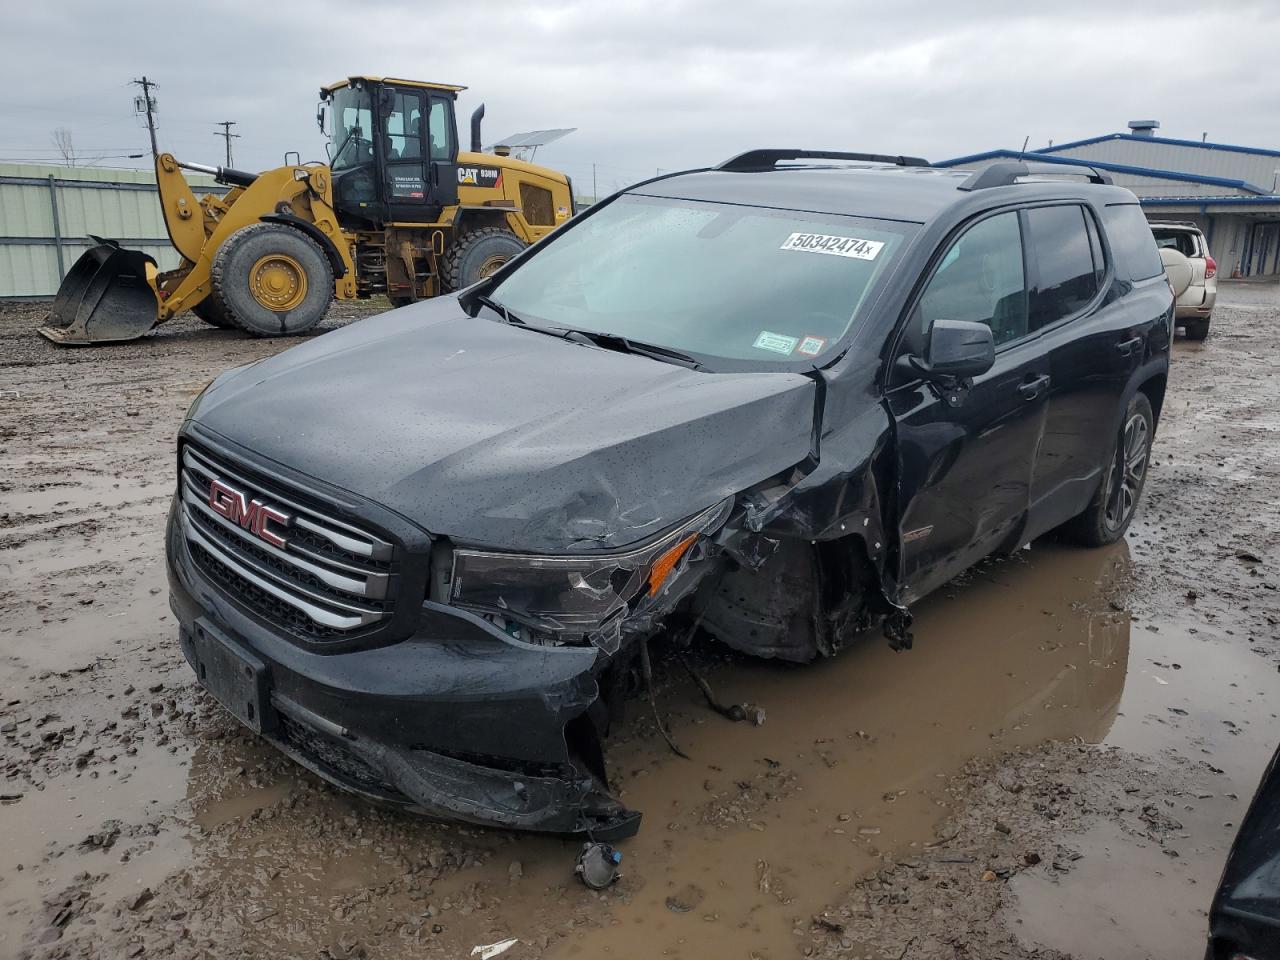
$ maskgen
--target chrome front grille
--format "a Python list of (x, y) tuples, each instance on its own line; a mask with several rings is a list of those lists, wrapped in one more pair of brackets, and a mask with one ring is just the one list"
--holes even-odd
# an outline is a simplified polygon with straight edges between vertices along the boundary
[(182, 530), (193, 557), (205, 573), (240, 603), (294, 635), (312, 641), (341, 640), (367, 631), (393, 616), (397, 579), (394, 545), (365, 530), (335, 518), (278, 484), (253, 480), (247, 472), (188, 444), (183, 448), (180, 484)]

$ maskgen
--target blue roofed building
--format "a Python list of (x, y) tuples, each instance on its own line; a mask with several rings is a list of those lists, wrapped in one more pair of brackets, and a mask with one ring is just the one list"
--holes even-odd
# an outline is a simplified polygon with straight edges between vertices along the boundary
[(936, 166), (977, 170), (998, 161), (1020, 158), (1051, 163), (1087, 164), (1110, 174), (1114, 182), (1133, 191), (1138, 196), (1150, 221), (1188, 221), (1196, 223), (1206, 236), (1221, 277), (1280, 277), (1280, 150), (1157, 136), (1158, 120), (1130, 121), (1127, 133), (1114, 133), (1031, 150), (999, 149), (943, 161)]

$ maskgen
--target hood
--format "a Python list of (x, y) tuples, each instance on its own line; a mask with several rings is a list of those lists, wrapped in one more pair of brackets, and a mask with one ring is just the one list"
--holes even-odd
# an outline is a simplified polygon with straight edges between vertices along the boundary
[(426, 530), (461, 542), (513, 550), (554, 552), (622, 546), (639, 541), (806, 458), (810, 448), (815, 384), (806, 376), (789, 373), (708, 373), (559, 339), (466, 313), (451, 296), (366, 319), (219, 378), (192, 407), (190, 419), (259, 455), (379, 503)]

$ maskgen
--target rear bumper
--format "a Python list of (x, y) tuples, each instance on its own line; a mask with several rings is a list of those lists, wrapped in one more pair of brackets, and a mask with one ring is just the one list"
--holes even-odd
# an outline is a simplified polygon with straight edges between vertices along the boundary
[(1210, 315), (1214, 307), (1216, 299), (1216, 288), (1210, 289), (1205, 285), (1196, 285), (1191, 287), (1178, 299), (1175, 309), (1175, 319), (1196, 318), (1202, 318)]
[(435, 818), (523, 830), (617, 838), (633, 835), (640, 817), (609, 796), (600, 778), (569, 751), (565, 727), (585, 714), (599, 696), (594, 672), (598, 651), (593, 647), (544, 647), (515, 641), (480, 618), (440, 604), (424, 603), (418, 632), (404, 641), (371, 649), (329, 654), (284, 638), (235, 605), (196, 568), (171, 514), (167, 542), (170, 602), (179, 623), (179, 643), (189, 664), (202, 676), (202, 651), (217, 643), (260, 665), (262, 694), (251, 725), (266, 739), (307, 768), (345, 789)]

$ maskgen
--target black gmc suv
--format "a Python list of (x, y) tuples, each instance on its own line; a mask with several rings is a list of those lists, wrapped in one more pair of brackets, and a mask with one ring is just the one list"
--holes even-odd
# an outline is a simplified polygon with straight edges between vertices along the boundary
[(877, 622), (897, 648), (910, 645), (909, 605), (979, 560), (1059, 528), (1086, 545), (1121, 538), (1139, 501), (1168, 372), (1173, 300), (1151, 232), (1133, 195), (1091, 168), (998, 163), (973, 174), (933, 168), (911, 157), (758, 149), (709, 169), (658, 177), (600, 202), (472, 288), (363, 321), (219, 377), (194, 401), (178, 436), (179, 481), (166, 538), (172, 596), (183, 654), (225, 708), (305, 766), (351, 790), (437, 817), (601, 838), (629, 835), (640, 819), (608, 793), (602, 745), (617, 704), (658, 632), (699, 630), (740, 651), (799, 662), (830, 654)]

